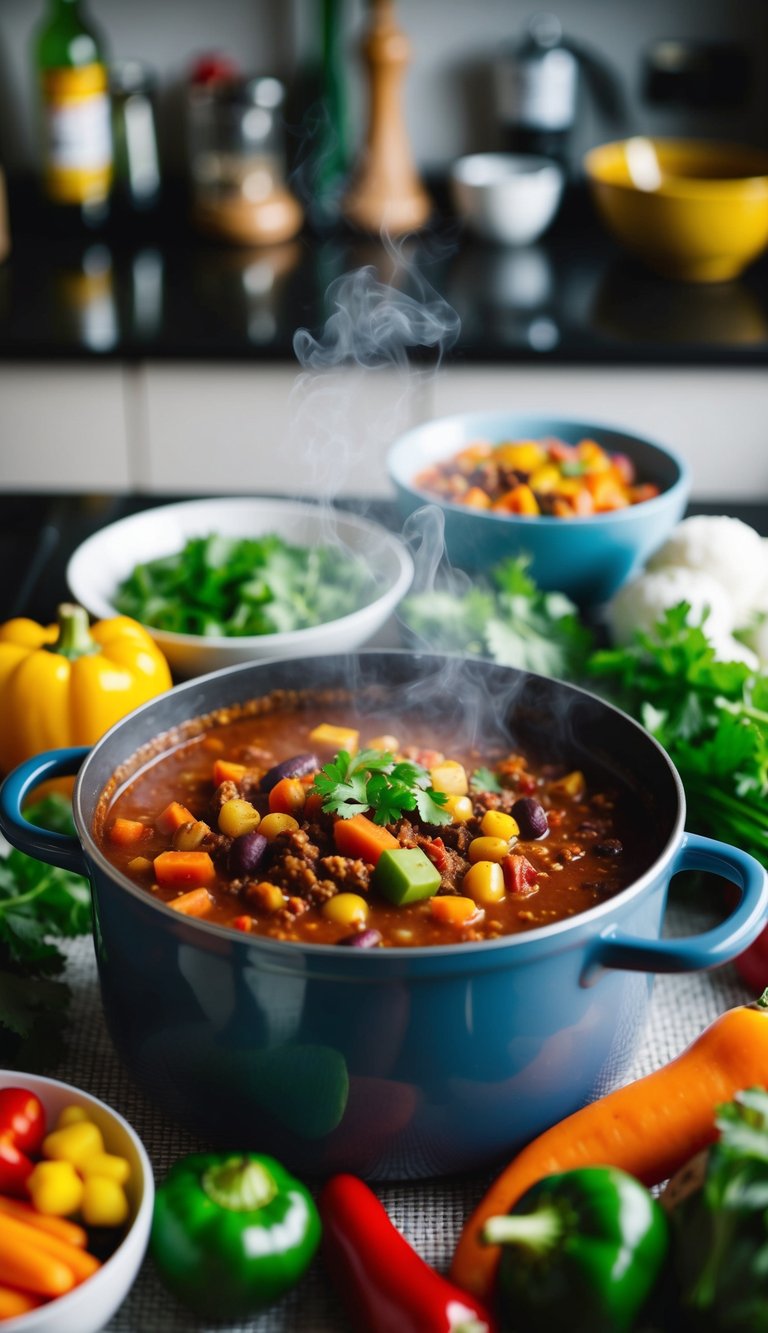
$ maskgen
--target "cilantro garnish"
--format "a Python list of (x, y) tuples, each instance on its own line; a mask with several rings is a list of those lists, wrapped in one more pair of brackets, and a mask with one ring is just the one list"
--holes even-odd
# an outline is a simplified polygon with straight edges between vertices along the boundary
[(396, 822), (406, 812), (417, 810), (423, 822), (434, 825), (450, 823), (450, 814), (444, 808), (447, 795), (432, 788), (430, 771), (411, 760), (399, 760), (390, 752), (363, 749), (353, 756), (343, 749), (316, 775), (312, 790), (323, 797), (322, 808), (325, 812), (338, 814), (342, 819), (372, 812), (375, 824), (385, 825)]
[(479, 792), (486, 792), (501, 793), (503, 789), (499, 780), (495, 773), (487, 767), (482, 766), (472, 772), (469, 781), (470, 789)]

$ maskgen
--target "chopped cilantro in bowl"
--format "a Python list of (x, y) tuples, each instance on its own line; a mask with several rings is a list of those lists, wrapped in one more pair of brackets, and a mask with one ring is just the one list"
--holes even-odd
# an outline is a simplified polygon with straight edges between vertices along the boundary
[(274, 533), (256, 538), (235, 538), (216, 535), (190, 538), (179, 552), (136, 565), (128, 577), (121, 582), (113, 601), (119, 611), (156, 630), (207, 637), (245, 637), (287, 632), (324, 624), (353, 613), (373, 600), (378, 591), (376, 579), (366, 563), (346, 547), (335, 545), (306, 547), (290, 544)]

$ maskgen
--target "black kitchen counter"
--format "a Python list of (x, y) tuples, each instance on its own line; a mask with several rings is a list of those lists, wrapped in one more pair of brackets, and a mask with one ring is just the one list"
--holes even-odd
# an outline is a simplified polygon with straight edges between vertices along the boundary
[[(552, 229), (537, 245), (520, 249), (487, 246), (466, 237), (445, 209), (430, 230), (392, 249), (347, 231), (320, 236), (305, 232), (293, 242), (266, 250), (233, 248), (198, 237), (188, 227), (184, 195), (174, 192), (153, 218), (117, 224), (101, 236), (67, 238), (54, 232), (37, 209), (33, 192), (10, 183), (13, 252), (0, 269), (0, 361), (140, 362), (146, 360), (295, 363), (293, 336), (298, 327), (320, 330), (333, 306), (333, 281), (368, 265), (377, 278), (416, 300), (440, 321), (455, 311), (462, 326), (454, 344), (446, 336), (430, 349), (415, 347), (410, 359), (434, 361), (441, 354), (450, 364), (558, 364), (763, 365), (768, 363), (768, 256), (764, 256), (737, 281), (716, 285), (677, 284), (655, 277), (624, 256), (601, 228), (583, 191), (572, 188)], [(409, 335), (388, 350), (393, 360), (408, 346)]]

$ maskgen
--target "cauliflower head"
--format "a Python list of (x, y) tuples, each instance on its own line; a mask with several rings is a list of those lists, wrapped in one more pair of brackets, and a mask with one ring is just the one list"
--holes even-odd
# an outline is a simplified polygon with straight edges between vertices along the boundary
[(762, 606), (768, 581), (768, 556), (764, 541), (752, 527), (738, 519), (723, 515), (698, 515), (682, 520), (648, 562), (647, 571), (668, 570), (673, 567), (706, 575), (716, 582), (727, 596), (731, 610), (731, 627), (744, 627)]

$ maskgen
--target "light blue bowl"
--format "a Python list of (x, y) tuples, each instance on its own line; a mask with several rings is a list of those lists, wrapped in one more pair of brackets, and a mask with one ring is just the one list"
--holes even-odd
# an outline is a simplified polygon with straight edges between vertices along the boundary
[[(689, 475), (685, 463), (670, 450), (612, 427), (563, 419), (498, 411), (461, 414), (430, 421), (401, 435), (388, 454), (388, 467), (403, 518), (427, 503), (440, 507), (445, 518), (444, 543), (449, 562), (471, 572), (485, 571), (504, 557), (526, 554), (531, 558), (530, 574), (543, 590), (559, 589), (584, 606), (607, 600), (660, 546), (684, 513), (689, 491)], [(624, 453), (634, 462), (639, 480), (658, 483), (661, 495), (625, 509), (587, 517), (562, 518), (498, 514), (434, 499), (415, 487), (414, 480), (424, 468), (448, 458), (473, 441), (484, 439), (494, 443), (517, 439), (541, 439), (552, 436), (573, 444), (584, 438), (594, 439), (612, 453)]]

